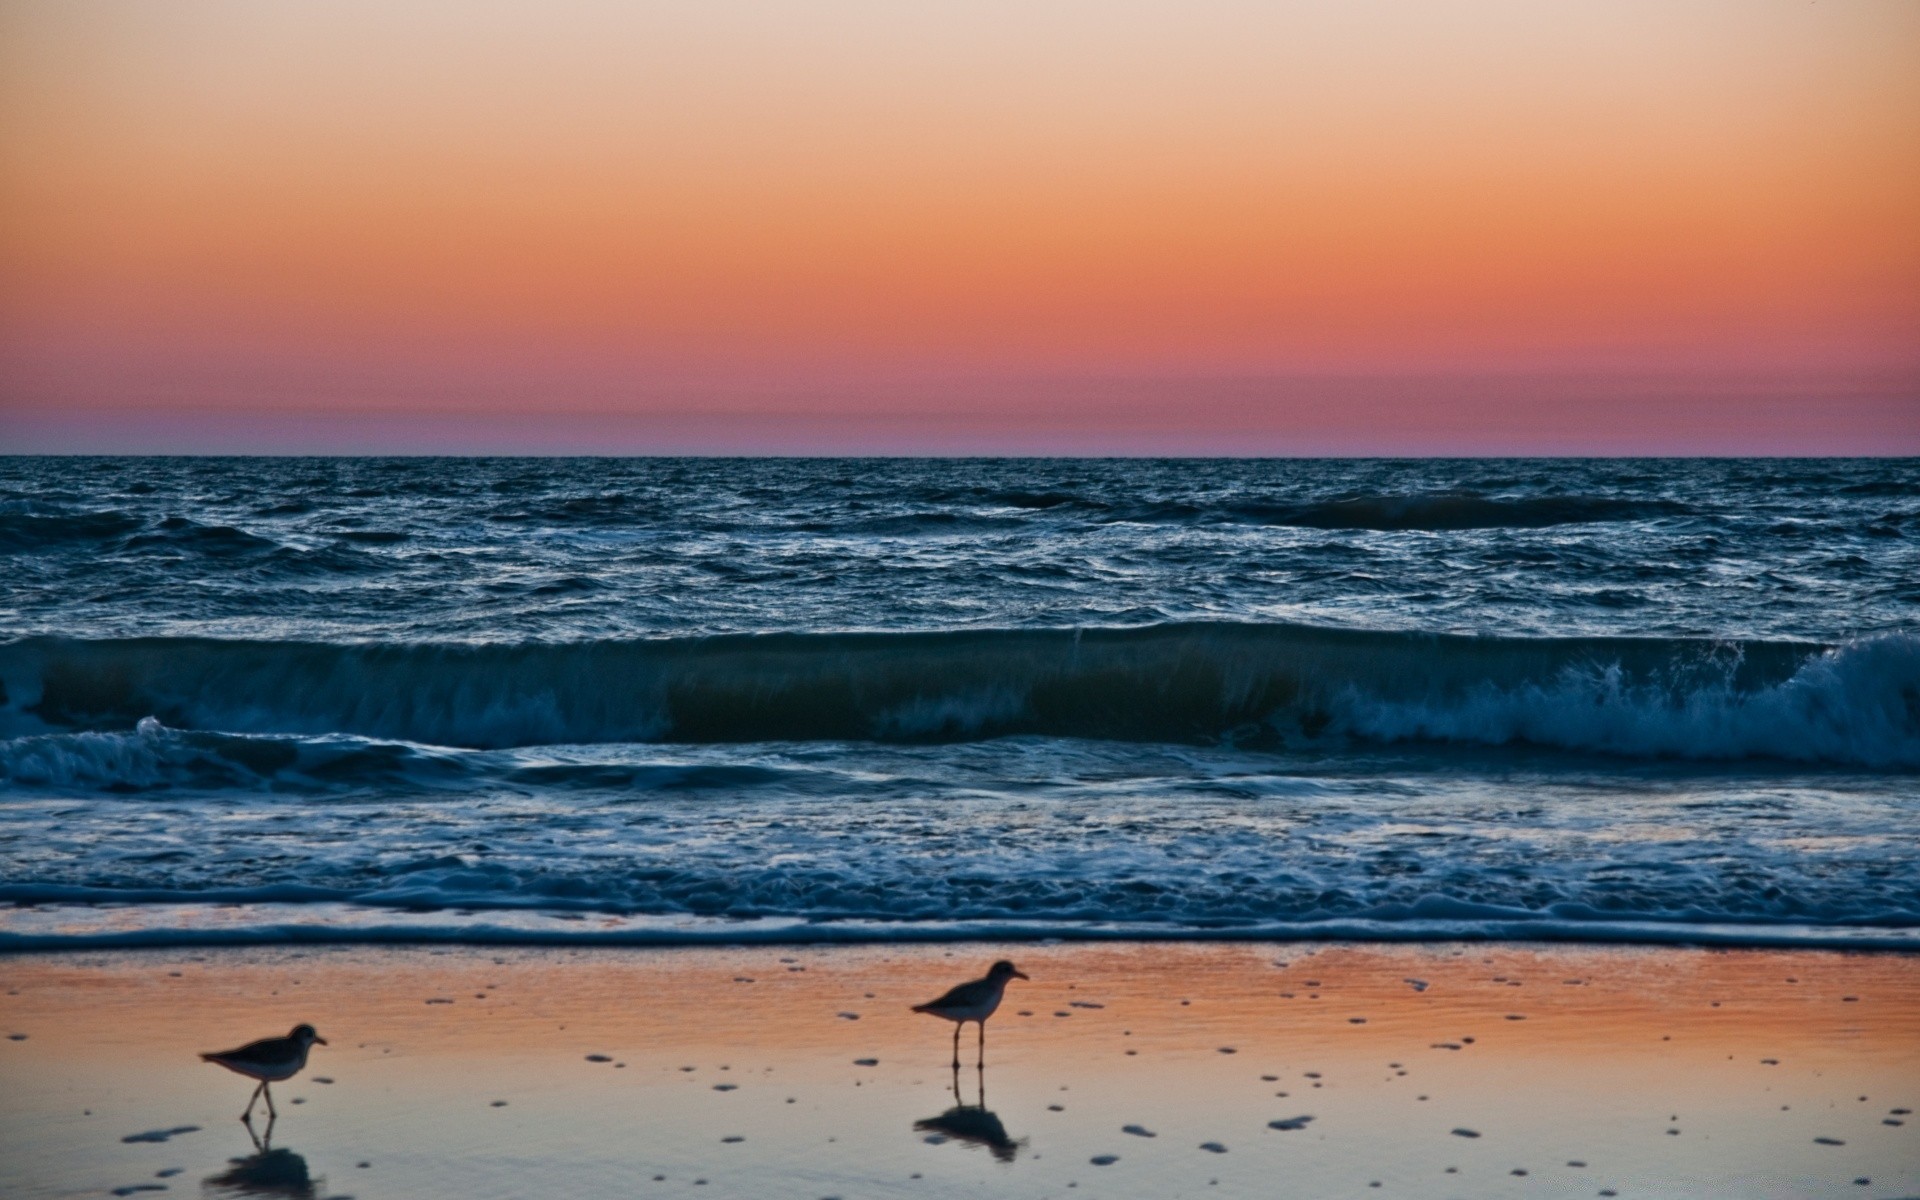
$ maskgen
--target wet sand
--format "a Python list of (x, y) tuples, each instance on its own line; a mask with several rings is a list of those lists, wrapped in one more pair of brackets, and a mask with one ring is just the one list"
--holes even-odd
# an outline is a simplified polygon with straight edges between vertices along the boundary
[[(1151, 944), (606, 950), (331, 948), (70, 954), (0, 958), (0, 1196), (129, 1195), (467, 1197), (555, 1195), (876, 1197), (1493, 1196), (1905, 1197), (1919, 1194), (1920, 959), (1894, 955), (1624, 948)], [(330, 1039), (301, 1077), (275, 1088), (281, 1114), (263, 1154), (237, 1119), (252, 1084), (194, 1057), (306, 1021)], [(955, 1100), (948, 1025), (906, 1010), (1005, 955), (1029, 973), (990, 1025), (983, 1081), (967, 1034)]]

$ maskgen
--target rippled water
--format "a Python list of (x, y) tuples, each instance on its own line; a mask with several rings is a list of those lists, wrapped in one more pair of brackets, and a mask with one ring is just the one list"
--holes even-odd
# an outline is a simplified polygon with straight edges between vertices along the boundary
[(1907, 944), (1920, 928), (1920, 465), (1912, 461), (1352, 461), (57, 459), (0, 460), (0, 888), (0, 937), (18, 945), (304, 937), (611, 938), (1140, 934), (1479, 935)]

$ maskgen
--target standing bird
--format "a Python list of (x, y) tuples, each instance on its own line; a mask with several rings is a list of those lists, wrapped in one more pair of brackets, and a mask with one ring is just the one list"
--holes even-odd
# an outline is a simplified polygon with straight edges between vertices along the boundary
[(979, 1030), (978, 1065), (984, 1068), (984, 1023), (1000, 1006), (1009, 979), (1029, 979), (1008, 960), (994, 962), (984, 978), (960, 984), (933, 1001), (913, 1007), (912, 1011), (925, 1013), (955, 1022), (952, 1066), (957, 1070), (960, 1065), (958, 1047), (961, 1030), (967, 1021), (976, 1022)]
[(268, 1084), (289, 1079), (305, 1067), (309, 1051), (314, 1043), (327, 1044), (310, 1024), (299, 1024), (285, 1037), (261, 1039), (229, 1051), (203, 1053), (199, 1057), (234, 1072), (260, 1081), (240, 1119), (249, 1123), (255, 1102), (264, 1094), (271, 1121), (277, 1118)]

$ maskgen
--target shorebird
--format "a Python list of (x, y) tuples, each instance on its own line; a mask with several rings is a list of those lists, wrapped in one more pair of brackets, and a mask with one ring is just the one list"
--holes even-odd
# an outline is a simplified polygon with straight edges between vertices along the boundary
[(994, 962), (986, 977), (959, 985), (933, 1001), (913, 1007), (912, 1011), (925, 1013), (955, 1022), (952, 1066), (957, 1070), (960, 1065), (958, 1049), (960, 1034), (965, 1023), (971, 1021), (977, 1024), (979, 1032), (979, 1066), (984, 1067), (984, 1022), (996, 1011), (1002, 1000), (1008, 981), (1014, 978), (1029, 979), (1008, 960)]
[(264, 1094), (271, 1121), (277, 1118), (270, 1092), (270, 1083), (289, 1079), (305, 1067), (309, 1051), (314, 1043), (327, 1044), (310, 1024), (299, 1024), (285, 1037), (261, 1039), (229, 1051), (201, 1053), (200, 1058), (260, 1082), (241, 1117), (242, 1122), (249, 1122), (255, 1102)]

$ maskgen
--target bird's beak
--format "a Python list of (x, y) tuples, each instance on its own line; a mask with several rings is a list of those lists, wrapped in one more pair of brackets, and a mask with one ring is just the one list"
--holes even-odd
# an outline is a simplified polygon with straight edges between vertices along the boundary
[(1012, 973), (1012, 977), (1030, 981), (1030, 977), (1023, 972), (1017, 970)]
[(318, 1044), (325, 1045), (329, 1044), (325, 1038), (317, 1036), (313, 1040)]

